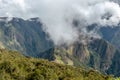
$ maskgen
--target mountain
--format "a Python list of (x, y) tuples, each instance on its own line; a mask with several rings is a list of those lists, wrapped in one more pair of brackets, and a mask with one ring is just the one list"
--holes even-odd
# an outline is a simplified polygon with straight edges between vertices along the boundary
[[(95, 24), (88, 26), (88, 31), (91, 31), (95, 29), (96, 29), (96, 30), (97, 32), (101, 37), (103, 39), (106, 41), (107, 41), (117, 48), (120, 49), (120, 39), (119, 41), (120, 37), (120, 33), (119, 35), (120, 31), (120, 24), (116, 26), (100, 26), (96, 24)], [(95, 28), (100, 27), (99, 29), (98, 29)]]
[(19, 18), (14, 18), (0, 17), (0, 44), (1, 48), (6, 48), (12, 50), (16, 50), (23, 53), (24, 54), (28, 56), (38, 57), (36, 55), (49, 49), (53, 46), (53, 43), (51, 41), (47, 39), (47, 35), (45, 33), (42, 28), (42, 23), (40, 23), (39, 18), (32, 18), (28, 20), (26, 20)]
[(117, 48), (120, 49), (120, 39), (119, 41), (120, 37), (120, 33), (119, 35), (120, 31), (120, 26), (117, 26), (112, 28), (110, 27), (105, 27), (100, 29), (100, 32), (104, 40), (105, 39), (107, 41), (108, 41), (112, 44)]
[[(87, 69), (88, 69), (92, 68), (101, 72), (105, 74), (111, 74), (116, 76), (120, 76), (120, 61), (120, 53), (118, 45), (116, 43), (116, 47), (112, 42), (112, 41), (116, 42), (120, 42), (119, 41), (119, 37), (116, 37), (114, 35), (117, 34), (119, 35), (119, 31), (120, 31), (118, 28), (119, 27), (113, 28), (106, 27), (100, 30), (100, 34), (101, 34), (103, 38), (99, 39), (97, 39), (91, 38), (91, 41), (85, 44), (84, 43), (80, 43), (79, 41), (74, 43), (69, 46), (64, 46), (66, 45), (60, 46), (54, 46), (53, 42), (48, 39), (48, 35), (44, 32), (43, 27), (44, 27), (39, 18), (33, 18), (26, 20), (19, 18), (14, 18), (0, 17), (0, 47), (3, 49), (7, 48), (6, 49), (18, 51), (29, 57), (29, 56), (34, 57), (47, 59), (50, 61), (56, 62), (57, 63), (70, 65), (78, 67), (84, 67)], [(116, 38), (118, 39), (117, 41), (116, 40)]]
[(86, 70), (83, 68), (78, 68), (70, 66), (65, 65), (57, 64), (53, 62), (50, 62), (46, 60), (41, 59), (37, 59), (29, 57), (26, 57), (15, 51), (11, 51), (3, 49), (0, 49), (0, 80), (90, 80), (88, 79), (95, 80), (114, 80), (114, 78), (113, 77), (101, 74), (101, 73), (91, 69), (92, 70)]
[(68, 47), (58, 47), (53, 50), (55, 51), (50, 53), (54, 53), (55, 60), (54, 61), (58, 63), (72, 65), (76, 66), (80, 66), (88, 68), (90, 68), (90, 67), (96, 70), (103, 72), (105, 74), (112, 74), (116, 76), (120, 76), (120, 67), (119, 69), (120, 61), (119, 63), (120, 59), (120, 51), (118, 50), (113, 46), (109, 43), (104, 40), (100, 39), (96, 39), (91, 42), (87, 44), (77, 43), (74, 44)]

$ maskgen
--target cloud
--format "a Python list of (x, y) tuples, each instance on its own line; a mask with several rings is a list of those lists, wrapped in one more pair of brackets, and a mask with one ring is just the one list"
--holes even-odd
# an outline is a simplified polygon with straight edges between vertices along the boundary
[(94, 5), (88, 6), (88, 7), (84, 9), (80, 8), (78, 8), (78, 10), (81, 16), (83, 16), (83, 20), (84, 18), (85, 20), (86, 21), (88, 25), (90, 25), (94, 23), (99, 24), (103, 26), (106, 25), (113, 26), (118, 24), (120, 20), (120, 7), (117, 3), (111, 2), (101, 2), (103, 3), (98, 3)]
[(87, 31), (87, 27), (90, 25), (94, 24), (98, 24), (100, 26), (96, 27), (98, 28), (102, 26), (113, 26), (111, 27), (118, 25), (120, 20), (120, 8), (119, 4), (112, 1), (106, 0), (34, 0), (36, 1), (30, 0), (0, 0), (0, 16), (7, 16), (12, 17), (10, 16), (17, 17), (21, 17), (27, 19), (27, 18), (36, 17), (40, 17), (41, 21), (43, 22), (45, 26), (43, 27), (45, 31), (45, 32), (49, 34), (51, 40), (53, 40), (56, 45), (65, 44), (69, 44), (74, 42), (75, 41), (80, 40), (84, 40), (84, 38), (89, 37), (101, 37), (97, 34), (96, 30), (91, 31)]

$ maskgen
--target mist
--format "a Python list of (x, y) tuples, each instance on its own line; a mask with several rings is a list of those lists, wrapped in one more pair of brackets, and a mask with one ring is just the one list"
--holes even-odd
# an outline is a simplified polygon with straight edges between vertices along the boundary
[[(99, 29), (101, 27), (109, 26), (113, 27), (118, 25), (120, 21), (120, 7), (118, 3), (114, 1), (104, 0), (33, 0), (0, 0), (0, 16), (15, 17), (22, 17), (20, 18), (28, 19), (34, 17), (39, 17), (41, 22), (44, 24), (43, 28), (45, 32), (49, 35), (49, 39), (51, 39), (54, 43), (56, 45), (66, 44), (68, 45), (74, 43), (75, 41), (79, 41), (84, 42), (84, 41), (87, 37), (88, 39), (92, 37), (96, 38), (100, 38), (100, 36), (97, 32), (97, 29)], [(89, 26), (93, 24), (97, 24), (97, 28), (94, 29), (92, 31), (88, 31), (87, 28)]]

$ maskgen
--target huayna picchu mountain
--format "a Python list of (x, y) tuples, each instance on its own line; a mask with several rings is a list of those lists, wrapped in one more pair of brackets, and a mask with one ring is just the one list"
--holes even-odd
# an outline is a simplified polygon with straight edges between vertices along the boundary
[[(29, 57), (29, 56), (33, 57), (40, 58), (48, 59), (49, 61), (53, 61), (58, 63), (71, 65), (79, 67), (79, 66), (84, 67), (88, 68), (86, 69), (92, 68), (101, 72), (105, 74), (111, 74), (116, 76), (120, 76), (120, 54), (119, 47), (115, 46), (116, 45), (108, 42), (110, 42), (105, 36), (108, 34), (106, 33), (102, 33), (103, 30), (101, 30), (101, 34), (103, 35), (103, 38), (99, 39), (91, 39), (91, 41), (85, 44), (82, 43), (78, 41), (74, 43), (69, 46), (54, 46), (54, 43), (50, 40), (48, 39), (48, 35), (44, 32), (43, 27), (44, 27), (42, 23), (39, 18), (33, 18), (26, 20), (19, 18), (14, 18), (0, 17), (0, 48), (5, 49), (18, 51)], [(108, 28), (108, 32), (110, 32), (109, 30)], [(116, 40), (115, 38), (112, 40)], [(106, 28), (105, 30), (107, 30)], [(112, 38), (111, 36), (110, 38)], [(108, 37), (109, 39), (109, 36)]]

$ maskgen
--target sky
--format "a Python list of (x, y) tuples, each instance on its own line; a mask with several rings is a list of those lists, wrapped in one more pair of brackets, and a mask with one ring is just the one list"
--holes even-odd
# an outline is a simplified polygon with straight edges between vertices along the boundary
[[(96, 27), (99, 29), (101, 27), (109, 26), (113, 27), (118, 25), (120, 21), (120, 8), (119, 4), (113, 1), (107, 0), (0, 0), (0, 16), (11, 17), (19, 17), (25, 19), (27, 19), (35, 17), (39, 17), (41, 21), (44, 25), (43, 30), (44, 28), (45, 32), (49, 34), (50, 38), (50, 39), (54, 41), (55, 45), (68, 44), (74, 43), (74, 42), (79, 40), (84, 41), (85, 38), (88, 37), (96, 37), (96, 38), (100, 37), (95, 30), (89, 32), (88, 33), (87, 28), (89, 25), (96, 24), (100, 26)], [(77, 26), (73, 25), (74, 20), (75, 21), (79, 22)]]

